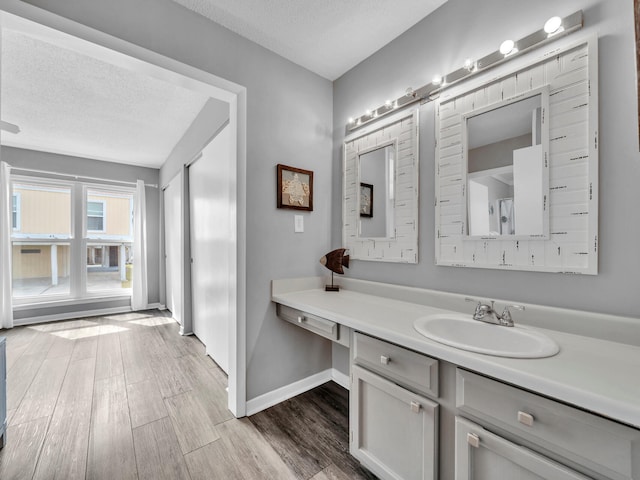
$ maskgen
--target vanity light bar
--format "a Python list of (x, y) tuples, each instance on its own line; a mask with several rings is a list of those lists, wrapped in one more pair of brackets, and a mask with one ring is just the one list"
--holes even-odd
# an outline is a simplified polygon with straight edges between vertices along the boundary
[[(560, 23), (553, 32), (548, 31), (557, 25), (559, 17), (554, 17), (545, 23), (545, 27), (514, 42), (509, 52), (502, 53), (499, 49), (474, 62), (467, 58), (464, 66), (444, 76), (434, 75), (432, 82), (415, 90), (408, 88), (406, 94), (393, 101), (387, 100), (384, 105), (371, 110), (367, 110), (365, 114), (354, 118), (350, 118), (347, 127), (347, 131), (353, 131), (395, 110), (419, 101), (430, 101), (435, 99), (441, 91), (457, 83), (478, 73), (494, 67), (508, 60), (582, 28), (583, 24), (583, 12), (580, 10), (561, 19)], [(508, 42), (506, 41), (500, 46), (502, 47)]]

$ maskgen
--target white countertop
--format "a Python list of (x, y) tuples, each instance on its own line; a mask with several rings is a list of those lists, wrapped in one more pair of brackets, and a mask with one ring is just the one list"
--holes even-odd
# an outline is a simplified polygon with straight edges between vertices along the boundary
[(560, 346), (560, 352), (553, 357), (538, 359), (518, 359), (498, 357), (474, 353), (447, 346), (425, 338), (412, 328), (414, 321), (423, 316), (435, 313), (452, 311), (343, 289), (339, 292), (325, 292), (322, 288), (297, 291), (273, 293), (272, 301), (328, 319), (362, 332), (521, 387), (597, 413), (615, 420), (640, 428), (640, 347), (546, 329), (538, 329), (556, 341)]

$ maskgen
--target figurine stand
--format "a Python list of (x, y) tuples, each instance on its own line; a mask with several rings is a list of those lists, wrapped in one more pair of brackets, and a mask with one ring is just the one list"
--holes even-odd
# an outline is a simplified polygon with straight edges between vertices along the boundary
[(333, 276), (334, 276), (334, 272), (332, 272), (331, 279), (331, 285), (326, 285), (325, 287), (325, 291), (333, 292), (337, 292), (341, 289), (340, 288), (338, 285), (334, 285)]

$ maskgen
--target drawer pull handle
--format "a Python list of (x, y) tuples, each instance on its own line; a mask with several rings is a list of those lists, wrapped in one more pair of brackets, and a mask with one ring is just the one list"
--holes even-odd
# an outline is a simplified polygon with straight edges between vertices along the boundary
[(411, 405), (411, 411), (414, 413), (419, 413), (421, 408), (421, 404), (415, 401), (411, 401), (410, 407)]
[(306, 320), (304, 316), (298, 316), (297, 319), (298, 323), (302, 323)]
[(518, 421), (522, 424), (530, 427), (533, 426), (534, 421), (534, 417), (530, 414), (520, 411), (518, 411), (517, 417)]
[(383, 355), (380, 358), (380, 360), (381, 364), (386, 365), (387, 365), (391, 362), (391, 358), (387, 356)]
[(480, 439), (477, 434), (472, 433), (468, 433), (467, 436), (467, 443), (473, 447), (478, 448), (479, 448), (480, 444)]

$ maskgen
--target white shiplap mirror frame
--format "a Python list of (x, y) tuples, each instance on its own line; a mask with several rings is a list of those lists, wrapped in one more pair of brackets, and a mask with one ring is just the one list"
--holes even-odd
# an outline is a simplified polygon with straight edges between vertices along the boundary
[[(480, 268), (588, 274), (597, 274), (598, 256), (598, 69), (597, 36), (552, 52), (516, 71), (465, 90), (458, 88), (445, 92), (436, 102), (435, 265)], [(549, 238), (531, 240), (469, 237), (466, 232), (465, 206), (466, 202), (466, 166), (462, 138), (462, 121), (467, 112), (540, 88), (549, 85)]]
[[(418, 264), (418, 197), (419, 173), (418, 136), (419, 122), (418, 109), (409, 111), (405, 111), (370, 125), (347, 137), (344, 143), (343, 172), (343, 246), (348, 249), (352, 259), (385, 262)], [(397, 148), (395, 166), (394, 218), (395, 234), (392, 238), (363, 238), (359, 236), (360, 210), (359, 206), (360, 188), (359, 156), (364, 152), (387, 145), (395, 141)]]

